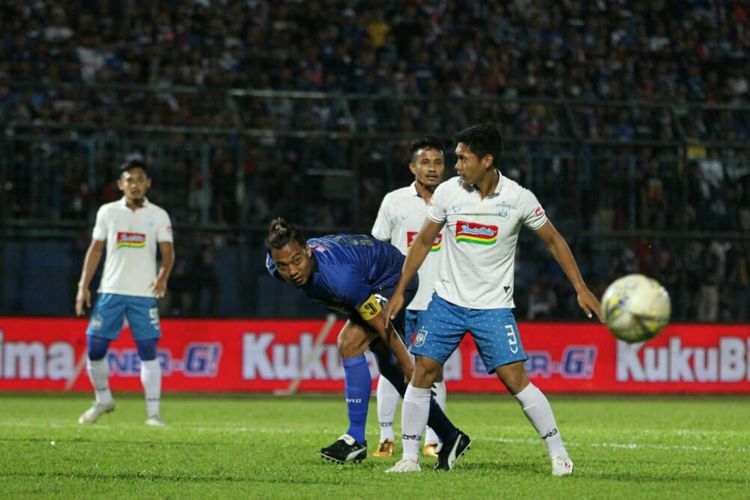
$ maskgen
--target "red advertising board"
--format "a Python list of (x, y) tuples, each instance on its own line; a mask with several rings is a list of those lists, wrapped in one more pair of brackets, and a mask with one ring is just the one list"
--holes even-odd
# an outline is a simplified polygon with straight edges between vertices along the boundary
[[(526, 368), (535, 384), (549, 393), (750, 393), (750, 325), (712, 325), (672, 324), (657, 338), (645, 344), (625, 344), (617, 341), (599, 324), (528, 323), (519, 325), (528, 359)], [(343, 323), (337, 322), (318, 351), (314, 349), (315, 339), (325, 322), (319, 320), (170, 320), (161, 322), (164, 335), (158, 347), (163, 370), (164, 391), (217, 392), (267, 392), (286, 389), (305, 364), (298, 391), (343, 391), (343, 369), (336, 348), (336, 334)], [(65, 319), (0, 318), (0, 390), (91, 390), (85, 369), (85, 319)], [(467, 336), (445, 366), (445, 376), (450, 392), (499, 392), (504, 390), (494, 376), (487, 374), (472, 340)], [(118, 340), (112, 343), (108, 356), (111, 376), (113, 390), (140, 391), (139, 362), (134, 344), (126, 328)], [(373, 377), (378, 373), (374, 360), (369, 358)]]

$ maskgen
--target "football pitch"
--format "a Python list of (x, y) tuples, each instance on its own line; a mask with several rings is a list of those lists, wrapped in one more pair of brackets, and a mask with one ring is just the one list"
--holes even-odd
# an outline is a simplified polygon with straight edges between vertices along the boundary
[(347, 430), (343, 395), (281, 398), (252, 396), (198, 396), (167, 394), (162, 403), (166, 428), (146, 427), (142, 395), (117, 395), (117, 410), (89, 427), (77, 425), (77, 417), (90, 405), (90, 395), (0, 393), (0, 497), (7, 498), (407, 498), (749, 498), (750, 493), (750, 397), (679, 397), (549, 396), (575, 466), (572, 477), (552, 478), (545, 448), (515, 401), (507, 395), (468, 396), (448, 395), (449, 416), (474, 439), (472, 447), (449, 473), (431, 470), (435, 459), (422, 459), (422, 473), (397, 475), (383, 472), (400, 458), (400, 441), (393, 459), (372, 458), (379, 434), (373, 398), (368, 423), (368, 458), (362, 464), (342, 466), (322, 461), (317, 452)]

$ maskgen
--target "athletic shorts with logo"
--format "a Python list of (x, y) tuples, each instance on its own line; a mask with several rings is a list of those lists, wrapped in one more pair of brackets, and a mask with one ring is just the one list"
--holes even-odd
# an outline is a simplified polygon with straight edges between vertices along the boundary
[(426, 311), (419, 315), (419, 324), (411, 350), (411, 354), (428, 357), (443, 365), (460, 343), (466, 333), (471, 333), (488, 373), (492, 373), (500, 366), (520, 361), (526, 361), (527, 357), (522, 345), (517, 324), (511, 308), (487, 309), (474, 309), (462, 307), (448, 302), (434, 293)]
[(103, 293), (98, 296), (90, 317), (90, 321), (87, 330), (87, 335), (115, 340), (119, 336), (124, 324), (124, 318), (127, 318), (134, 340), (157, 339), (161, 337), (160, 323), (156, 297), (143, 297), (117, 294)]

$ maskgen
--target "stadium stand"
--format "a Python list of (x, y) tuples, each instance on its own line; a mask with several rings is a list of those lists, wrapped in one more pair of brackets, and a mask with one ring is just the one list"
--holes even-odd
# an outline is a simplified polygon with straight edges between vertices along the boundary
[[(676, 318), (706, 321), (745, 321), (750, 297), (748, 258), (750, 226), (750, 63), (750, 10), (745, 2), (670, 0), (623, 2), (516, 0), (505, 2), (390, 1), (373, 0), (126, 2), (83, 0), (23, 2), (10, 0), (0, 5), (0, 101), (3, 252), (5, 290), (0, 310), (8, 314), (68, 312), (66, 298), (39, 304), (36, 295), (6, 285), (18, 279), (13, 268), (39, 238), (53, 239), (63, 253), (47, 265), (66, 281), (65, 266), (77, 267), (81, 256), (74, 237), (89, 230), (95, 207), (118, 196), (111, 179), (118, 162), (128, 155), (143, 155), (160, 179), (152, 196), (169, 209), (179, 230), (178, 257), (184, 256), (166, 312), (181, 315), (275, 314), (262, 289), (271, 285), (258, 268), (259, 229), (271, 214), (290, 217), (318, 232), (368, 230), (383, 194), (407, 181), (403, 166), (409, 139), (420, 133), (446, 136), (471, 123), (488, 120), (500, 126), (507, 141), (503, 172), (532, 188), (582, 257), (584, 269), (599, 292), (621, 273), (641, 271), (659, 278), (672, 293)], [(577, 310), (558, 268), (544, 268), (543, 249), (525, 237), (519, 250), (519, 317), (576, 318)], [(310, 314), (302, 305), (284, 310), (289, 314)]]

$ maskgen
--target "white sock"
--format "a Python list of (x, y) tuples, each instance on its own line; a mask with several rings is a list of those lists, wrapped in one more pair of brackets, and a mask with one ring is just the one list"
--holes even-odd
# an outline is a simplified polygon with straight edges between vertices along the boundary
[(421, 438), (427, 423), (429, 413), (431, 393), (431, 389), (427, 388), (418, 388), (409, 384), (405, 393), (402, 408), (402, 436), (403, 458), (418, 461)]
[[(432, 391), (437, 402), (441, 409), (445, 410), (447, 395), (445, 381), (443, 381), (433, 383)], [(425, 440), (425, 444), (441, 443), (440, 439), (433, 429), (428, 426), (426, 429)]]
[(549, 457), (567, 457), (568, 453), (561, 439), (550, 404), (544, 394), (533, 384), (529, 383), (522, 391), (515, 395), (515, 397), (521, 405), (527, 417), (544, 441), (547, 446)]
[(141, 361), (141, 381), (145, 392), (147, 416), (160, 416), (161, 376), (161, 368), (158, 358), (150, 361)]
[(387, 440), (394, 441), (393, 423), (395, 416), (397, 405), (400, 399), (400, 396), (397, 390), (387, 378), (380, 375), (377, 387), (377, 409), (378, 419), (380, 423), (380, 442)]
[(95, 391), (95, 398), (97, 403), (108, 405), (112, 403), (113, 399), (108, 382), (109, 372), (109, 368), (106, 356), (102, 359), (93, 361), (87, 358), (87, 371), (91, 382)]

